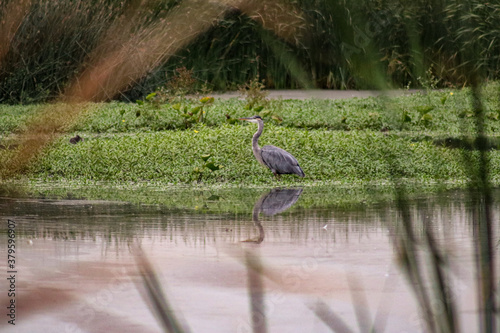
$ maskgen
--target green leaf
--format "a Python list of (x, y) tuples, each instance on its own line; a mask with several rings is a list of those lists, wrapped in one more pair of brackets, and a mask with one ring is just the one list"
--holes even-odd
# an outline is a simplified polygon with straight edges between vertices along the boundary
[(151, 93), (146, 96), (146, 100), (149, 101), (155, 98), (156, 96), (156, 92), (152, 92), (154, 93)]
[(402, 115), (402, 120), (404, 123), (409, 122), (411, 122), (411, 118), (407, 111), (404, 111)]
[(191, 111), (193, 114), (197, 114), (202, 108), (201, 106), (197, 106), (193, 108), (192, 107)]
[(274, 116), (270, 117), (278, 123), (280, 123), (284, 120), (282, 118), (276, 115), (272, 115)]
[(172, 105), (172, 108), (178, 111), (180, 111), (182, 105), (180, 104), (182, 103), (179, 103)]
[(206, 155), (202, 155), (201, 158), (202, 160), (206, 162), (212, 155), (210, 154), (204, 154)]
[(256, 106), (254, 109), (254, 111), (259, 112), (263, 110), (264, 108), (264, 106)]
[(261, 112), (258, 114), (262, 117), (265, 117), (269, 115), (270, 113), (271, 115), (271, 111), (270, 110), (266, 110)]
[(486, 115), (487, 117), (488, 118), (492, 120), (498, 120), (499, 118), (499, 113), (497, 112), (490, 112)]
[(208, 169), (209, 169), (213, 171), (216, 171), (220, 169), (220, 166), (219, 165), (215, 165), (214, 162), (210, 162), (205, 165)]
[(431, 114), (428, 113), (424, 114), (421, 118), (421, 120), (425, 122), (429, 122), (432, 121), (433, 118)]
[(144, 101), (142, 100), (136, 100), (136, 103), (141, 106), (144, 105)]
[(204, 104), (209, 103), (215, 102), (214, 101), (214, 97), (204, 97), (200, 99), (200, 102)]
[(423, 115), (433, 110), (435, 107), (430, 105), (416, 106), (417, 111), (422, 115)]

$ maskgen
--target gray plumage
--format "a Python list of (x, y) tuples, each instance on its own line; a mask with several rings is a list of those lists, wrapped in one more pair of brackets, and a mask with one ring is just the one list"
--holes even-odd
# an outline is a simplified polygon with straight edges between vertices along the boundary
[(249, 242), (259, 244), (263, 242), (265, 235), (264, 229), (259, 219), (259, 215), (262, 211), (266, 215), (271, 216), (278, 214), (288, 209), (296, 203), (302, 192), (302, 188), (288, 189), (274, 188), (269, 192), (262, 195), (257, 201), (254, 206), (252, 215), (254, 223), (258, 230), (259, 234), (256, 238), (244, 240), (243, 242)]
[(261, 196), (254, 206), (253, 214), (255, 217), (255, 214), (261, 212), (268, 216), (272, 216), (284, 212), (295, 204), (299, 198), (303, 190), (302, 188), (274, 188), (269, 192)]
[(267, 167), (272, 171), (275, 176), (279, 178), (279, 174), (295, 174), (303, 178), (305, 175), (294, 156), (282, 149), (275, 146), (269, 145), (263, 146), (261, 149), (258, 145), (258, 140), (263, 131), (264, 123), (260, 115), (247, 118), (239, 118), (243, 120), (258, 124), (258, 130), (254, 135), (252, 141), (252, 148), (254, 155), (258, 161), (258, 162)]

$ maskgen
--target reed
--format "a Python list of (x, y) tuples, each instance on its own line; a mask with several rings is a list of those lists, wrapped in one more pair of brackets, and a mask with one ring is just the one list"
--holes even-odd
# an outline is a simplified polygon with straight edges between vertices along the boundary
[[(166, 58), (164, 49), (155, 49), (158, 37), (163, 35), (165, 24), (173, 24), (185, 14), (179, 9), (186, 6), (187, 2), (171, 1), (63, 1), (25, 0), (20, 2), (4, 1), (0, 6), (0, 17), (8, 17), (0, 27), (4, 41), (0, 53), (0, 103), (28, 103), (52, 100), (66, 93), (68, 87), (82, 80), (81, 74), (99, 64), (95, 60), (103, 58), (130, 42), (137, 47), (122, 52), (130, 56), (129, 71), (113, 68), (114, 75), (121, 73), (119, 84), (103, 81), (98, 84), (106, 91), (106, 84), (111, 89), (100, 98), (119, 98), (133, 101), (165, 85), (175, 74), (176, 69), (184, 67), (193, 71), (200, 85), (206, 85), (215, 90), (232, 89), (258, 76), (265, 80), (268, 88), (302, 88), (313, 87), (334, 89), (421, 86), (432, 76), (439, 87), (469, 85), (468, 72), (472, 69), (480, 71), (487, 80), (498, 80), (500, 68), (499, 29), (496, 23), (500, 17), (500, 4), (475, 1), (392, 1), (378, 2), (360, 0), (347, 2), (342, 0), (328, 1), (298, 0), (290, 2), (249, 2), (245, 4), (236, 1), (220, 4), (218, 8), (200, 7), (189, 12), (189, 17), (198, 16), (190, 24), (208, 19), (206, 27), (201, 30), (192, 26), (181, 31), (193, 31), (181, 44), (177, 38), (175, 48), (168, 49)], [(467, 50), (473, 46), (479, 57), (472, 57)], [(147, 61), (148, 56), (158, 57), (153, 61)]]

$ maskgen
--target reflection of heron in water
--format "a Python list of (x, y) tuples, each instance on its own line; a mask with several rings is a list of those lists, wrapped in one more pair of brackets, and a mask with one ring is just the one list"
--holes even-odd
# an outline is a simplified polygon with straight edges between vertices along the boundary
[(264, 194), (258, 199), (253, 208), (253, 221), (259, 232), (259, 236), (255, 239), (249, 239), (242, 242), (250, 242), (260, 244), (264, 239), (264, 230), (261, 223), (258, 219), (260, 212), (261, 212), (268, 216), (272, 216), (285, 211), (295, 204), (303, 190), (302, 188), (288, 189), (275, 188)]

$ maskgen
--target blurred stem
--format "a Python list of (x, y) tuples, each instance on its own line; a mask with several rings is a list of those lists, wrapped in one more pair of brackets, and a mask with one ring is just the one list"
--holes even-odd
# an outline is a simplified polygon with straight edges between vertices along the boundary
[(291, 77), (301, 84), (301, 88), (308, 89), (314, 88), (314, 83), (309, 77), (307, 73), (303, 68), (298, 59), (293, 53), (288, 50), (285, 43), (280, 40), (270, 32), (263, 28), (260, 29), (260, 35), (262, 39), (268, 46), (271, 49), (275, 56), (279, 60), (283, 67), (287, 69)]
[(341, 333), (351, 333), (353, 332), (346, 324), (340, 316), (335, 313), (322, 301), (318, 300), (315, 305), (310, 307), (315, 314), (332, 332)]
[(264, 287), (262, 279), (263, 267), (259, 256), (249, 251), (245, 251), (245, 259), (248, 275), (248, 290), (250, 298), (250, 309), (253, 331), (255, 333), (267, 333), (267, 323), (265, 311), (264, 294)]
[(424, 62), (424, 51), (421, 42), (420, 30), (418, 26), (419, 22), (414, 18), (418, 16), (417, 15), (419, 8), (415, 7), (416, 3), (414, 3), (412, 7), (411, 4), (407, 9), (408, 13), (405, 22), (406, 33), (408, 37), (408, 41), (410, 46), (409, 52), (412, 60), (411, 65), (412, 66), (411, 71), (414, 77), (415, 78), (422, 77), (423, 79), (425, 75)]
[(430, 260), (430, 273), (432, 277), (435, 301), (440, 302), (440, 303), (444, 309), (443, 320), (437, 320), (436, 323), (439, 327), (439, 331), (452, 333), (459, 331), (458, 326), (456, 312), (453, 301), (453, 296), (449, 279), (449, 277), (446, 273), (447, 263), (445, 256), (441, 254), (437, 243), (432, 232), (432, 227), (430, 218), (431, 212), (424, 210), (422, 215), (424, 216), (426, 244), (429, 250)]
[[(470, 165), (477, 165), (470, 174), (472, 178), (469, 188), (469, 192), (471, 200), (475, 250), (477, 267), (478, 281), (478, 293), (481, 319), (480, 328), (481, 332), (493, 332), (496, 330), (495, 317), (495, 311), (496, 307), (494, 295), (495, 289), (494, 252), (493, 244), (492, 215), (491, 209), (492, 199), (490, 179), (489, 164), (487, 153), (487, 139), (484, 133), (484, 110), (480, 98), (478, 84), (473, 84), (471, 97), (475, 120), (476, 131), (475, 146), (477, 155), (468, 154), (466, 162)], [(477, 163), (472, 163), (475, 162), (473, 156), (477, 156)]]
[(426, 324), (428, 332), (436, 332), (435, 319), (428, 293), (425, 288), (425, 281), (423, 277), (422, 267), (419, 264), (417, 249), (417, 241), (413, 232), (412, 221), (404, 186), (397, 178), (394, 182), (395, 186), (397, 206), (402, 218), (403, 231), (400, 236), (396, 235), (394, 239), (403, 270), (407, 277), (418, 301), (419, 306)]
[(132, 248), (139, 271), (142, 277), (142, 282), (144, 286), (146, 293), (142, 295), (145, 300), (151, 304), (152, 312), (155, 313), (165, 332), (172, 333), (189, 333), (190, 331), (188, 327), (182, 325), (173, 309), (169, 303), (165, 294), (157, 277), (156, 272), (140, 246), (133, 245)]

